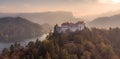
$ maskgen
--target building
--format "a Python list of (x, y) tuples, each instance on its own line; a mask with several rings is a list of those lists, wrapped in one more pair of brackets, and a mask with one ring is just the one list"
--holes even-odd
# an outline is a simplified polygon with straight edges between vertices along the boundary
[(85, 27), (85, 23), (82, 21), (80, 21), (76, 23), (70, 23), (68, 22), (61, 24), (61, 26), (56, 25), (54, 29), (54, 31), (60, 33), (70, 31), (70, 32), (74, 32), (78, 30), (83, 30)]

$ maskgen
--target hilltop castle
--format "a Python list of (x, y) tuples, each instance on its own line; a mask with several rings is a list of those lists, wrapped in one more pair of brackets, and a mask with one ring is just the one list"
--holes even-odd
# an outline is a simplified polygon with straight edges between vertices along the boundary
[(82, 21), (80, 21), (76, 23), (71, 23), (67, 22), (60, 25), (62, 26), (58, 26), (57, 23), (54, 28), (54, 31), (60, 33), (69, 31), (70, 32), (74, 32), (78, 30), (79, 32), (79, 30), (83, 30), (85, 27), (85, 23)]

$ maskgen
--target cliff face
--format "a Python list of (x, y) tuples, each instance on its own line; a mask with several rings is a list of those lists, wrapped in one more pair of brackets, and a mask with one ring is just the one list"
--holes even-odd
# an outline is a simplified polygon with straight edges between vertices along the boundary
[(35, 23), (33, 23), (29, 21), (26, 19), (19, 17), (14, 17), (16, 18), (12, 17), (3, 17), (5, 18), (0, 18), (0, 41), (10, 42), (13, 41), (20, 41), (24, 39), (35, 37), (39, 36), (43, 34), (43, 30), (40, 25), (39, 25)]

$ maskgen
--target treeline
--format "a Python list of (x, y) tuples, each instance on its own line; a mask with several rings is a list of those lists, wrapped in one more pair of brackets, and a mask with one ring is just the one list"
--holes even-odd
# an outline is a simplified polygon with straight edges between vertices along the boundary
[(2, 52), (1, 56), (0, 54), (0, 59), (119, 59), (116, 53), (115, 53), (110, 40), (108, 40), (110, 33), (108, 36), (109, 31), (111, 30), (115, 31), (113, 29), (107, 30), (92, 28), (94, 29), (89, 29), (85, 28), (87, 29), (81, 31), (77, 31), (73, 33), (59, 33), (53, 32), (55, 33), (50, 33), (48, 37), (47, 36), (46, 40), (42, 41), (42, 42), (37, 39), (36, 42), (29, 42), (27, 46), (24, 46), (26, 47), (19, 45), (21, 44), (16, 43), (9, 48), (10, 49), (5, 48)]

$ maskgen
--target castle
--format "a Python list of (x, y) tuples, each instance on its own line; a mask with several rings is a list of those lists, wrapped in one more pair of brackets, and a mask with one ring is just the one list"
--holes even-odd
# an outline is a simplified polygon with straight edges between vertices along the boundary
[(85, 27), (85, 23), (82, 21), (80, 21), (76, 23), (71, 23), (67, 22), (60, 25), (62, 26), (55, 25), (54, 30), (56, 32), (60, 33), (69, 31), (70, 32), (74, 32), (78, 30), (83, 30)]

